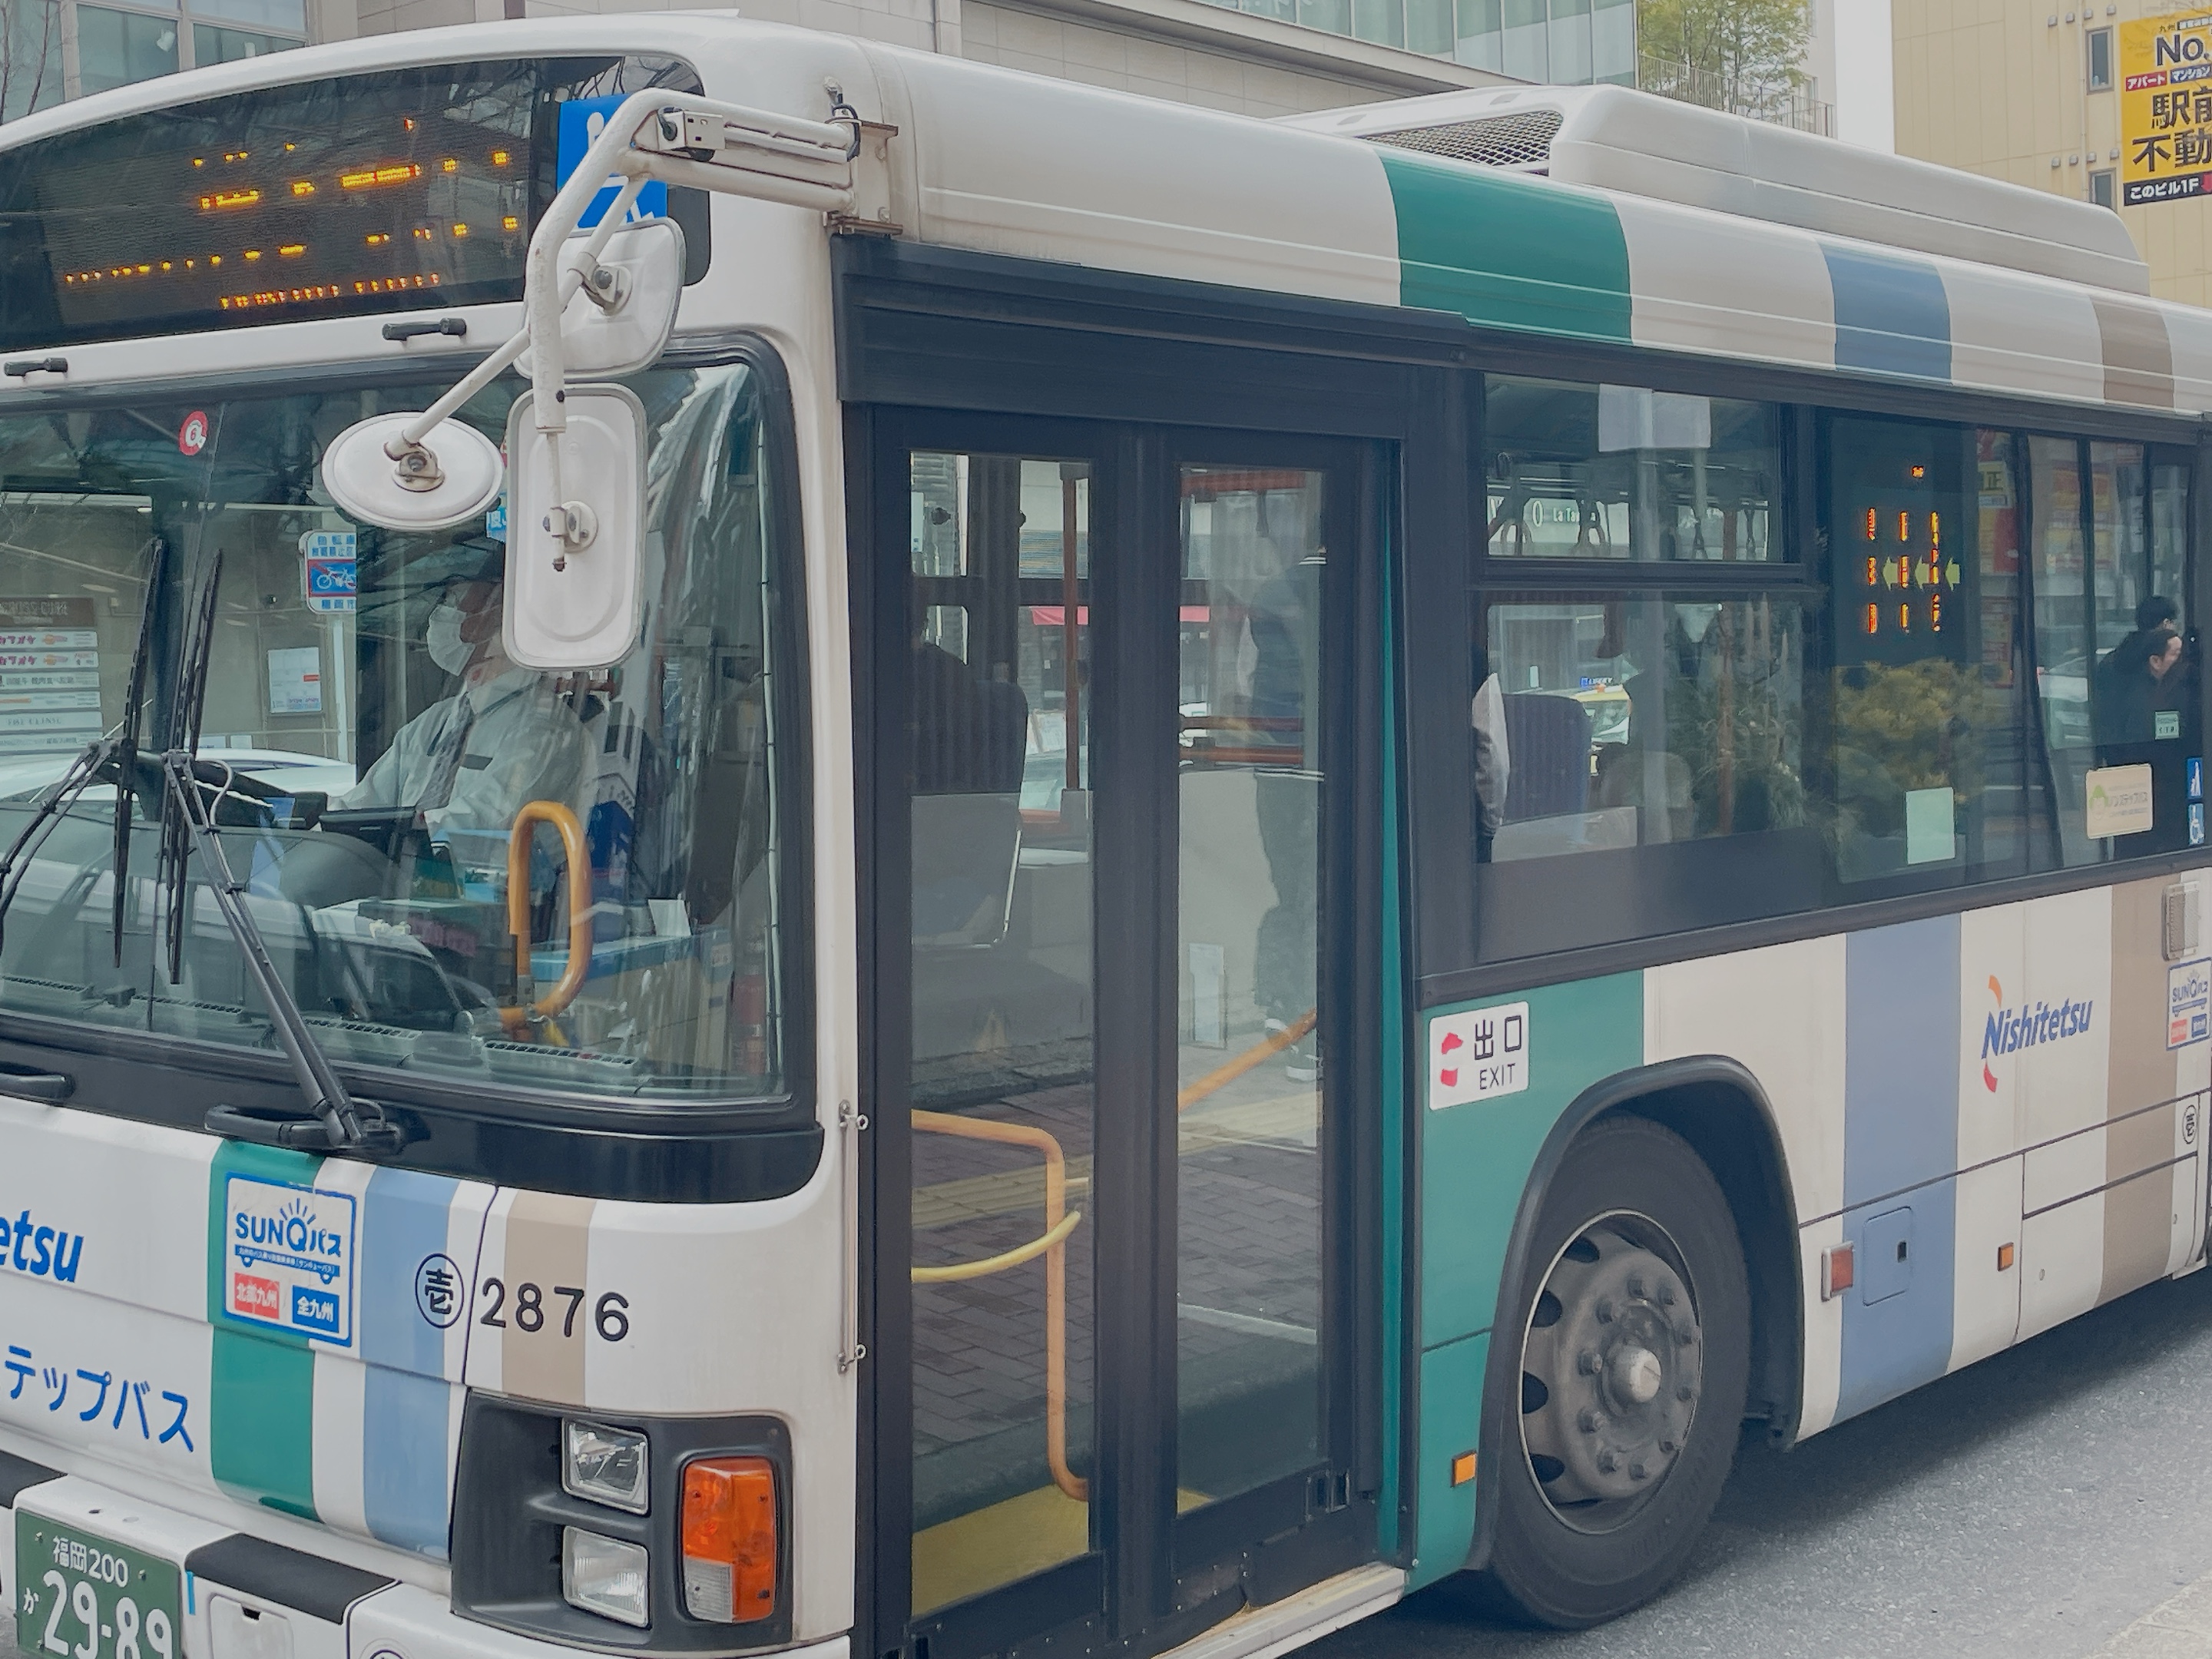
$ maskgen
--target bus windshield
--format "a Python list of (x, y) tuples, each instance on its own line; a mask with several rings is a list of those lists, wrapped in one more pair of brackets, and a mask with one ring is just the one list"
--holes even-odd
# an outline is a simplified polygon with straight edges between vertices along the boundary
[[(653, 371), (632, 381), (649, 414), (645, 628), (630, 655), (605, 671), (554, 678), (516, 665), (501, 648), (505, 510), (437, 535), (395, 534), (349, 523), (320, 491), (314, 462), (331, 435), (368, 414), (422, 404), (417, 386), (109, 404), (0, 418), (0, 844), (11, 840), (77, 753), (121, 721), (144, 612), (148, 688), (119, 936), (115, 931), (116, 768), (77, 800), (27, 868), (0, 940), (0, 1010), (224, 1044), (271, 1048), (271, 1030), (195, 862), (184, 902), (157, 889), (159, 788), (151, 757), (197, 722), (203, 775), (225, 780), (217, 816), (228, 856), (289, 989), (332, 1059), (459, 1082), (678, 1100), (773, 1097), (782, 1091), (781, 806), (797, 670), (778, 659), (784, 548), (769, 465), (783, 417), (755, 369), (738, 365)], [(179, 708), (178, 673), (208, 584), (214, 587), (212, 652), (200, 708)], [(497, 436), (518, 383), (503, 380), (460, 416)]]

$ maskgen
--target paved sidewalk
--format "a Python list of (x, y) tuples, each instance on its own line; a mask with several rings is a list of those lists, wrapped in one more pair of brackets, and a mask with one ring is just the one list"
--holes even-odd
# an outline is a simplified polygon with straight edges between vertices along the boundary
[(2093, 1655), (2090, 1659), (2212, 1659), (2212, 1574), (2193, 1583), (2116, 1634)]

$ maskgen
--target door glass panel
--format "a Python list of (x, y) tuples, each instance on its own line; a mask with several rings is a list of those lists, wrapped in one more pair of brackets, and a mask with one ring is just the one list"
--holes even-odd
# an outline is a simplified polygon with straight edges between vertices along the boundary
[(1323, 772), (1321, 681), (1324, 475), (1303, 470), (1189, 465), (1182, 468), (1179, 803), (1178, 1482), (1184, 1507), (1233, 1495), (1316, 1464), (1322, 1448), (1323, 1057), (1318, 1029)]
[(2036, 675), (2045, 743), (2064, 865), (2074, 866), (2097, 861), (2100, 848), (2085, 836), (2084, 813), (2086, 775), (2095, 764), (2091, 730), (2091, 642), (2088, 631), (2087, 563), (2082, 517), (2083, 483), (2079, 445), (2072, 439), (2028, 437)]
[(2140, 445), (2093, 441), (2090, 447), (2095, 563), (2094, 584), (2096, 647), (2100, 655), (2113, 649), (2136, 629), (2136, 608), (2149, 597), (2150, 565), (2147, 539), (2146, 485), (2143, 450)]
[(1091, 856), (1087, 801), (1088, 468), (1083, 464), (1009, 456), (915, 452), (909, 458), (912, 685), (907, 715), (912, 781), (914, 1612), (925, 1613), (1084, 1554), (1091, 1547), (1088, 1484), (1093, 1434), (1091, 1168), (1093, 1138)]

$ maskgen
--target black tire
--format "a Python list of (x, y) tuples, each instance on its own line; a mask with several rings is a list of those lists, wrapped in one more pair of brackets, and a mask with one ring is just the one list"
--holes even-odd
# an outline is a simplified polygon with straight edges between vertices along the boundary
[(1520, 1420), (1496, 1424), (1498, 1521), (1490, 1561), (1476, 1589), (1491, 1607), (1540, 1625), (1577, 1629), (1607, 1620), (1649, 1600), (1674, 1579), (1693, 1547), (1724, 1486), (1738, 1442), (1749, 1364), (1749, 1297), (1739, 1237), (1727, 1199), (1707, 1166), (1679, 1136), (1647, 1119), (1601, 1119), (1573, 1141), (1545, 1197), (1531, 1243), (1526, 1278), (1492, 1340), (1519, 1344), (1523, 1370)]

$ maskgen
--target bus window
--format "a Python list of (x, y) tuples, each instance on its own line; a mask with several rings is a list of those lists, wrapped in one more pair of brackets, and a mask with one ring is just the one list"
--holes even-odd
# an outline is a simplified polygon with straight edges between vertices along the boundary
[[(408, 407), (419, 388), (321, 392), (0, 422), (0, 537), (18, 554), (0, 566), (0, 627), (14, 626), (0, 720), (0, 836), (12, 836), (35, 796), (92, 738), (120, 724), (142, 611), (151, 606), (143, 743), (157, 752), (196, 723), (202, 775), (278, 968), (333, 1058), (455, 1080), (679, 1100), (775, 1095), (782, 1088), (787, 900), (781, 891), (795, 688), (769, 449), (780, 420), (750, 368), (655, 371), (635, 383), (652, 420), (647, 626), (631, 655), (607, 671), (553, 678), (514, 665), (502, 650), (503, 517), (426, 536), (351, 526), (320, 499), (313, 463), (328, 436), (382, 406)], [(268, 1047), (273, 1039), (192, 862), (189, 904), (157, 892), (151, 767), (141, 768), (119, 968), (112, 950), (113, 776), (81, 801), (45, 848), (8, 918), (1, 1006), (218, 1043)], [(204, 699), (181, 709), (175, 688), (212, 588)], [(502, 428), (513, 382), (483, 394), (464, 416), (488, 431)]]
[(1772, 510), (1780, 477), (1779, 410), (1773, 404), (1660, 392), (1633, 386), (1579, 385), (1492, 376), (1486, 381), (1484, 425), (1488, 510), (1487, 545), (1492, 556), (1757, 562), (1780, 560), (1780, 515)]
[(2039, 799), (2017, 687), (2019, 574), (2008, 436), (1944, 425), (1838, 416), (1826, 423), (1829, 495), (1826, 515), (1835, 590), (1829, 698), (1833, 737), (1829, 817), (1837, 878), (1847, 885), (1891, 877), (1982, 879), (2022, 872)]
[[(2186, 757), (2198, 753), (2198, 657), (2187, 628), (2188, 467), (2179, 455), (2131, 444), (2036, 436), (2028, 439), (2034, 513), (2037, 672), (2061, 860), (2068, 866), (2185, 844), (2189, 812)], [(2150, 768), (2152, 823), (2147, 832), (2094, 834), (2090, 806), (2101, 789), (2110, 799), (2113, 769)]]
[(1495, 862), (1770, 831), (1803, 823), (1801, 617), (1796, 601), (1664, 596), (1560, 598), (1503, 596), (1488, 605), (1488, 665), (1500, 681), (1509, 768), (1502, 822), (1491, 849)]

